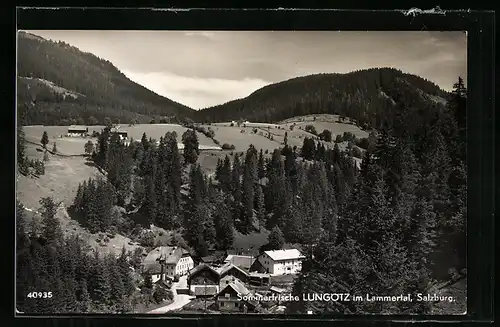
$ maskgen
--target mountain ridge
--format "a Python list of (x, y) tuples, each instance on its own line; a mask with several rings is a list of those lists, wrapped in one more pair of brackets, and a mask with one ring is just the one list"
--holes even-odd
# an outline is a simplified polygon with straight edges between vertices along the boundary
[(398, 93), (418, 93), (424, 97), (423, 101), (438, 102), (445, 103), (448, 93), (434, 83), (419, 76), (406, 73), (394, 68), (370, 68), (347, 73), (323, 73), (291, 78), (287, 80), (265, 86), (253, 92), (246, 97), (229, 101), (223, 104), (207, 108), (197, 111), (196, 116), (199, 120), (208, 121), (226, 121), (244, 119), (255, 121), (272, 122), (280, 121), (295, 116), (326, 113), (331, 114), (338, 114), (355, 118), (360, 124), (379, 125), (382, 117), (375, 118), (371, 115), (381, 116), (380, 108), (386, 109), (397, 106)]
[[(131, 80), (109, 61), (101, 58), (91, 53), (82, 51), (64, 42), (48, 40), (34, 34), (20, 31), (18, 35), (18, 67), (17, 90), (19, 119), (24, 124), (50, 124), (61, 125), (82, 120), (87, 124), (103, 123), (106, 117), (114, 121), (146, 123), (154, 119), (174, 120), (178, 118), (192, 117), (196, 110), (162, 96)], [(62, 99), (47, 85), (36, 85), (29, 79), (36, 78), (47, 81), (57, 86), (85, 96), (79, 99)]]

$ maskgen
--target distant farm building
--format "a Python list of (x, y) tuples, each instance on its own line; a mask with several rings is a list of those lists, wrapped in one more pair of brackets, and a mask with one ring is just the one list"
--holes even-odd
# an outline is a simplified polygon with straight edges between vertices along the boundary
[(128, 137), (128, 132), (124, 130), (120, 130), (119, 127), (114, 127), (116, 128), (112, 128), (111, 131), (112, 134), (116, 134), (120, 136), (121, 139), (127, 139)]
[(88, 127), (84, 126), (73, 126), (75, 125), (68, 127), (68, 129), (67, 136), (72, 137), (82, 137), (88, 134)]

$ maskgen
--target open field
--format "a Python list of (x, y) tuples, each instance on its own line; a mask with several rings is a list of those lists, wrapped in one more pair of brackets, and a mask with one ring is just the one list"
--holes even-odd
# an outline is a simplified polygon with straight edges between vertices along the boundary
[[(39, 200), (43, 197), (52, 197), (55, 203), (59, 205), (57, 213), (63, 231), (67, 236), (74, 235), (78, 235), (89, 244), (91, 248), (97, 249), (101, 252), (112, 252), (118, 254), (123, 246), (128, 250), (133, 250), (139, 246), (135, 243), (129, 244), (132, 241), (128, 238), (117, 234), (107, 242), (105, 246), (100, 245), (96, 240), (103, 237), (98, 234), (91, 234), (76, 221), (70, 218), (66, 208), (72, 204), (78, 188), (78, 184), (92, 177), (103, 176), (96, 168), (86, 164), (86, 158), (82, 157), (60, 157), (49, 154), (49, 161), (45, 162), (45, 174), (37, 178), (18, 174), (17, 178), (16, 193), (17, 197), (26, 208), (26, 214), (28, 221), (35, 217), (40, 218), (38, 211), (40, 207)], [(40, 147), (28, 143), (26, 147), (28, 157), (32, 158), (37, 157), (42, 158), (42, 152), (37, 151)]]
[[(324, 129), (331, 130), (333, 138), (338, 134), (342, 134), (345, 132), (351, 132), (358, 138), (368, 137), (368, 132), (362, 130), (357, 126), (352, 124), (344, 123), (338, 123), (338, 115), (320, 114), (322, 115), (310, 115), (290, 118), (279, 123), (282, 126), (287, 126), (289, 130), (289, 126), (295, 123), (295, 129), (298, 129), (300, 127), (305, 128), (306, 125), (313, 125), (318, 133), (321, 133)], [(316, 120), (313, 118), (316, 117)]]
[[(254, 134), (251, 127), (246, 127), (212, 126), (212, 128), (215, 132), (215, 139), (219, 141), (221, 146), (225, 143), (229, 144), (229, 145), (233, 144), (235, 147), (235, 151), (246, 151), (251, 144), (253, 144), (257, 150), (263, 149), (271, 151), (280, 146), (280, 141), (278, 140), (273, 141), (267, 138), (262, 135)], [(207, 124), (202, 127), (208, 128)], [(242, 133), (241, 131), (245, 131)]]
[[(182, 135), (188, 128), (175, 124), (140, 124), (131, 126), (123, 125), (118, 129), (128, 132), (128, 137), (139, 141), (142, 137), (143, 133), (146, 133), (147, 137), (158, 140), (168, 132), (176, 132), (178, 142), (182, 143)], [(49, 126), (38, 125), (34, 126), (25, 126), (24, 129), (27, 137), (33, 137), (39, 142), (44, 131), (47, 131), (50, 140), (50, 144), (52, 144), (54, 140), (59, 140), (61, 135), (66, 135), (69, 126)], [(215, 145), (211, 139), (206, 137), (204, 134), (197, 132), (200, 145), (212, 146)], [(91, 134), (95, 131), (100, 132), (105, 126), (88, 126), (89, 134)]]
[[(285, 133), (287, 133), (288, 137), (287, 141), (290, 146), (302, 147), (304, 137), (318, 137), (304, 130), (306, 125), (313, 125), (319, 134), (326, 129), (331, 131), (333, 139), (337, 135), (346, 132), (350, 132), (359, 138), (368, 137), (368, 133), (353, 124), (343, 123), (337, 123), (338, 115), (323, 115), (312, 115), (296, 117), (291, 118), (276, 124), (253, 122), (248, 123), (244, 126), (239, 127), (235, 125), (231, 127), (231, 122), (212, 123), (211, 127), (215, 132), (215, 138), (222, 144), (226, 143), (235, 145), (237, 151), (245, 151), (251, 143), (258, 149), (266, 149), (271, 150), (283, 145)], [(333, 147), (334, 143), (321, 141), (325, 146), (329, 148)], [(267, 139), (268, 132), (273, 136), (273, 140)], [(290, 130), (290, 126), (295, 124), (294, 130)], [(257, 128), (257, 133), (253, 133), (253, 128)], [(204, 125), (205, 129), (210, 126)]]
[[(49, 161), (45, 162), (45, 174), (35, 178), (27, 176), (19, 175), (17, 183), (17, 196), (28, 208), (37, 208), (40, 197), (52, 196), (57, 203), (63, 201), (67, 206), (72, 203), (76, 194), (78, 184), (91, 177), (102, 176), (96, 168), (86, 164), (86, 158), (82, 157), (70, 157), (68, 158), (56, 156), (49, 154)], [(37, 153), (40, 157), (43, 155)]]

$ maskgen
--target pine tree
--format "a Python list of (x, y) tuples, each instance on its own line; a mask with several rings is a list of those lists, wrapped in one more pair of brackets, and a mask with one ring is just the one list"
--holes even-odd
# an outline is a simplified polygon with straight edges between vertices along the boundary
[(90, 311), (91, 301), (90, 296), (88, 291), (87, 280), (85, 279), (81, 279), (78, 290), (77, 294), (78, 308), (78, 312), (81, 313), (85, 313)]
[(41, 139), (41, 143), (44, 149), (46, 149), (46, 147), (49, 141), (48, 135), (46, 131), (44, 131)]
[(27, 163), (25, 143), (26, 143), (25, 138), (25, 134), (22, 126), (18, 126), (17, 131), (17, 165), (18, 169), (22, 174), (26, 174), (28, 166)]
[(109, 269), (104, 259), (103, 259), (98, 256), (98, 252), (95, 252), (94, 265), (94, 281), (92, 289), (93, 293), (93, 297), (96, 302), (102, 306), (100, 307), (107, 308), (111, 303), (111, 292), (112, 290), (110, 282), (111, 278)]
[(234, 202), (236, 205), (240, 205), (241, 197), (241, 180), (240, 182), (241, 174), (241, 164), (238, 156), (235, 156), (233, 160), (233, 164), (231, 172), (231, 192), (233, 196)]
[(241, 227), (243, 232), (249, 232), (253, 228), (254, 220), (254, 199), (255, 195), (254, 192), (258, 177), (257, 174), (257, 151), (251, 144), (246, 155), (244, 169), (242, 185), (242, 200), (244, 208), (244, 212), (243, 223)]
[(60, 242), (62, 239), (62, 231), (58, 220), (56, 216), (57, 207), (52, 198), (48, 197), (40, 198), (40, 203), (42, 207), (43, 236), (48, 242)]
[(122, 249), (121, 253), (117, 260), (118, 267), (119, 271), (119, 274), (124, 286), (125, 295), (131, 295), (133, 292), (135, 288), (133, 282), (130, 272), (130, 268), (129, 264), (127, 260), (127, 256), (125, 246)]
[(264, 229), (267, 223), (266, 220), (265, 202), (264, 193), (262, 189), (262, 186), (256, 183), (255, 188), (255, 200), (254, 205), (256, 212), (256, 217), (258, 224), (259, 228), (259, 232), (263, 227)]
[(232, 247), (234, 240), (234, 235), (233, 222), (230, 207), (228, 201), (223, 199), (222, 195), (215, 196), (215, 208), (213, 218), (216, 235), (216, 240), (217, 248), (224, 250), (230, 249)]
[(86, 154), (91, 155), (94, 151), (94, 143), (90, 140), (85, 144), (84, 149)]
[(199, 154), (199, 144), (197, 135), (195, 131), (191, 129), (187, 129), (182, 136), (182, 141), (184, 145), (184, 162), (187, 164), (192, 164), (196, 162)]
[(278, 250), (282, 249), (283, 245), (284, 245), (285, 241), (283, 234), (281, 230), (278, 226), (275, 226), (271, 231), (268, 238), (268, 242), (270, 250)]
[(258, 161), (258, 178), (261, 179), (265, 177), (265, 163), (262, 149), (260, 149)]
[(57, 153), (58, 152), (57, 149), (56, 142), (54, 142), (53, 145), (52, 151), (53, 153)]

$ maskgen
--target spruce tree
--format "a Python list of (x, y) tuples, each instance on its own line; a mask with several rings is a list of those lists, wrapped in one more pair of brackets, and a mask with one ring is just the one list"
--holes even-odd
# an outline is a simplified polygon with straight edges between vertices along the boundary
[(57, 207), (52, 198), (48, 197), (45, 197), (40, 199), (42, 213), (43, 233), (43, 237), (49, 242), (60, 242), (62, 239), (62, 231), (58, 220), (56, 216)]
[(271, 232), (268, 237), (268, 242), (270, 250), (280, 250), (282, 249), (285, 242), (285, 240), (283, 234), (281, 230), (278, 226), (274, 226)]
[(258, 161), (258, 178), (261, 179), (265, 177), (265, 162), (262, 149), (260, 149)]
[(41, 139), (41, 143), (44, 149), (46, 149), (46, 147), (49, 142), (49, 140), (48, 135), (46, 131), (44, 131)]
[(184, 162), (187, 164), (192, 164), (196, 162), (199, 154), (199, 144), (197, 135), (195, 130), (191, 129), (187, 129), (182, 136), (182, 141), (184, 145)]

